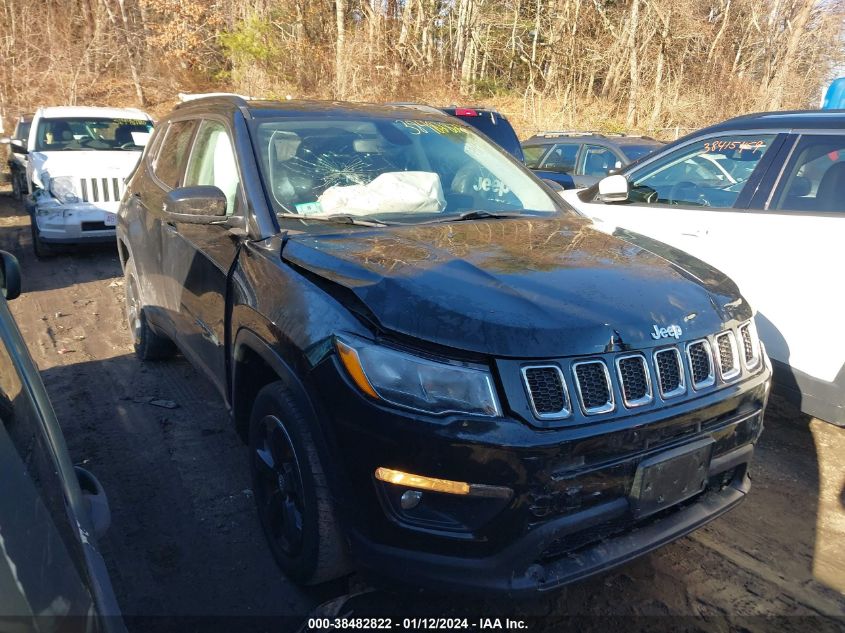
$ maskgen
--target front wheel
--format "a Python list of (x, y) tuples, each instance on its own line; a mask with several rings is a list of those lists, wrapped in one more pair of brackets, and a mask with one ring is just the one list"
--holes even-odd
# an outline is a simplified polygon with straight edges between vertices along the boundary
[(167, 358), (175, 354), (176, 348), (170, 339), (158, 334), (151, 329), (147, 320), (146, 312), (140, 297), (137, 273), (132, 258), (128, 258), (124, 268), (125, 272), (124, 284), (126, 305), (127, 323), (132, 336), (134, 349), (137, 357), (142, 360), (157, 360)]
[(255, 399), (250, 420), (249, 445), (253, 489), (260, 522), (273, 556), (286, 575), (301, 584), (314, 585), (343, 576), (350, 571), (346, 543), (340, 531), (323, 470), (304, 414), (298, 407), (281, 382), (274, 382), (262, 388)]
[(33, 247), (33, 251), (38, 259), (42, 259), (54, 257), (56, 254), (56, 250), (51, 246), (43, 241), (40, 235), (35, 218), (34, 216), (31, 216), (31, 231)]

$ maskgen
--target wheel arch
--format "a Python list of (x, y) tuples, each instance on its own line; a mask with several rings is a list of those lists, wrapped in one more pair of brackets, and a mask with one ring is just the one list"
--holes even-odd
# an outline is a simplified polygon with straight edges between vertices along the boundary
[(232, 349), (232, 375), (230, 393), (230, 404), (235, 427), (242, 439), (246, 440), (252, 404), (258, 392), (266, 385), (280, 380), (302, 410), (306, 412), (313, 432), (319, 435), (319, 426), (316, 422), (316, 413), (304, 385), (291, 365), (264, 339), (250, 329), (242, 328), (237, 332)]

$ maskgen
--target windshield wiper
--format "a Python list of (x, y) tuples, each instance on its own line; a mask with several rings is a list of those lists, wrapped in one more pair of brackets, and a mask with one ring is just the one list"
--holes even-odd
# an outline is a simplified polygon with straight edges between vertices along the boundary
[(424, 223), (443, 223), (465, 221), (484, 219), (503, 219), (523, 217), (523, 213), (503, 212), (493, 212), (482, 210), (472, 210), (456, 215), (451, 215), (447, 217), (437, 219)]
[(276, 213), (276, 217), (296, 219), (306, 221), (312, 220), (326, 222), (363, 226), (378, 227), (389, 226), (390, 223), (378, 220), (368, 220), (350, 215), (342, 214), (334, 214), (326, 216), (305, 215), (294, 213), (282, 213)]

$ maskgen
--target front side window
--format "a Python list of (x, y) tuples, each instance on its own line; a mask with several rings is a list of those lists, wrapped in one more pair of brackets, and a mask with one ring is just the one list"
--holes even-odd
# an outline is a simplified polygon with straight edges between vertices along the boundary
[(630, 145), (626, 144), (619, 147), (628, 160), (632, 162), (660, 149), (661, 145), (656, 143), (649, 145)]
[(775, 210), (781, 210), (815, 212), (845, 212), (845, 135), (803, 135), (794, 150), (768, 208)]
[(609, 171), (617, 166), (618, 159), (614, 153), (608, 148), (595, 145), (585, 145), (584, 151), (580, 162), (581, 166), (581, 174), (586, 176), (601, 177), (607, 175)]
[(196, 121), (188, 121), (177, 121), (170, 124), (166, 132), (164, 140), (160, 144), (153, 165), (153, 170), (157, 178), (168, 187), (175, 188), (179, 186), (180, 176), (188, 156), (188, 152)]
[(747, 135), (742, 134), (708, 138), (693, 142), (633, 172), (629, 177), (631, 184), (631, 201), (638, 203), (702, 206), (727, 208), (733, 206), (760, 161), (770, 147), (775, 135)]
[(200, 127), (184, 180), (184, 186), (210, 185), (218, 187), (227, 197), (227, 215), (231, 215), (235, 211), (238, 187), (240, 182), (238, 170), (232, 143), (226, 128), (222, 123), (215, 121), (205, 121)]
[(542, 169), (562, 173), (572, 174), (575, 170), (575, 165), (580, 147), (580, 143), (561, 143), (554, 146), (545, 159), (542, 164)]
[(14, 134), (14, 138), (24, 141), (24, 142), (28, 140), (31, 124), (31, 122), (27, 121), (23, 121), (18, 124)]
[(391, 221), (406, 222), (433, 221), (444, 214), (459, 214), (471, 211), (521, 213), (555, 213), (563, 207), (549, 196), (523, 167), (515, 165), (502, 150), (484, 139), (471, 128), (462, 124), (436, 120), (361, 118), (312, 118), (291, 117), (258, 123), (256, 132), (262, 175), (277, 212), (307, 216), (390, 216)]
[(87, 118), (42, 118), (39, 122), (35, 142), (35, 151), (84, 151), (104, 150), (111, 151), (141, 151), (146, 144), (153, 129), (152, 121), (143, 119)]

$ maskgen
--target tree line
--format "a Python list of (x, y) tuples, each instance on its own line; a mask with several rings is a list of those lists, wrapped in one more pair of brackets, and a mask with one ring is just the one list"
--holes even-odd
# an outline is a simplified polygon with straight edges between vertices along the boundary
[(44, 104), (138, 105), (156, 113), (168, 110), (179, 92), (229, 90), (257, 96), (473, 104), (484, 103), (506, 111), (526, 133), (540, 128), (595, 128), (610, 131), (697, 127), (741, 112), (817, 106), (821, 88), (842, 65), (845, 0), (0, 0), (0, 115), (7, 119)]

